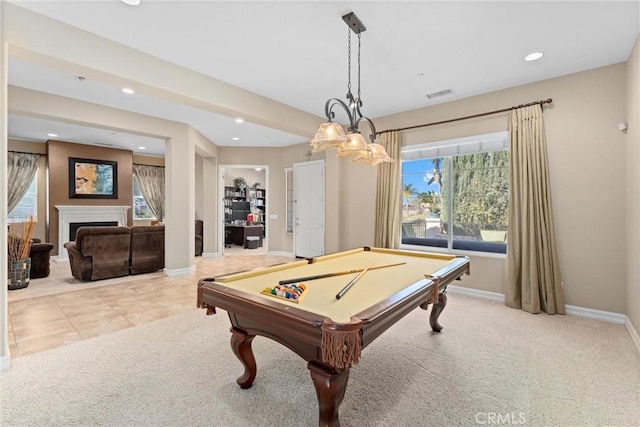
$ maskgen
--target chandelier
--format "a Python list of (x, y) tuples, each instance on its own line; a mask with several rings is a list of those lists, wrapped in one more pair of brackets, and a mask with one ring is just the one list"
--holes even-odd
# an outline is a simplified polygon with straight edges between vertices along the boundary
[[(361, 100), (360, 79), (361, 33), (367, 29), (354, 13), (350, 12), (342, 17), (348, 27), (348, 81), (346, 99), (347, 103), (337, 98), (330, 98), (325, 105), (325, 115), (328, 121), (320, 125), (311, 143), (313, 153), (334, 149), (338, 151), (337, 157), (348, 157), (353, 162), (362, 162), (372, 165), (376, 165), (382, 162), (393, 162), (382, 145), (375, 142), (376, 130), (372, 121), (368, 118), (363, 116), (360, 110), (363, 104)], [(351, 31), (358, 35), (357, 64), (357, 98), (351, 93)], [(339, 106), (346, 112), (349, 122), (346, 128), (346, 135), (342, 125), (331, 121), (335, 118), (334, 107)], [(359, 128), (363, 121), (367, 124), (371, 132), (369, 136), (370, 142), (366, 141)]]

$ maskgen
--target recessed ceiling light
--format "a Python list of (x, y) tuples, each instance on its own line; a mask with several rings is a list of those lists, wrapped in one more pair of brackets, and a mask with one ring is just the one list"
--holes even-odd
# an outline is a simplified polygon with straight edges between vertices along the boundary
[(143, 146), (139, 146), (138, 149), (141, 150), (146, 150), (147, 148)]
[(128, 94), (135, 94), (135, 91), (133, 89), (126, 87), (121, 89), (123, 93)]
[(140, 4), (140, 0), (120, 0), (124, 3), (128, 5), (135, 6), (141, 5)]
[(526, 61), (534, 61), (541, 58), (543, 55), (543, 53), (541, 52), (534, 52), (529, 54), (523, 59)]
[(244, 119), (240, 118), (236, 118), (235, 121), (237, 123), (244, 123)]
[(253, 169), (256, 171), (261, 171), (262, 169), (258, 167), (258, 168)]
[(46, 134), (50, 137), (57, 137), (58, 135), (59, 134), (51, 133)]
[(237, 137), (233, 137), (232, 140), (237, 141), (240, 139)]

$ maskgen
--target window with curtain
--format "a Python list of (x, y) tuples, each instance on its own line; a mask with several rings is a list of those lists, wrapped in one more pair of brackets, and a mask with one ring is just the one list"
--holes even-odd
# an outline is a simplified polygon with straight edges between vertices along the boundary
[(134, 218), (139, 219), (154, 219), (161, 222), (164, 221), (165, 183), (165, 168), (162, 166), (142, 165), (133, 163), (134, 189)]
[(136, 176), (134, 174), (133, 179), (133, 197), (134, 215), (134, 219), (141, 220), (149, 219), (154, 220), (156, 219), (153, 213), (149, 207), (140, 190), (137, 180)]
[(32, 216), (36, 222), (37, 220), (37, 199), (38, 195), (37, 190), (37, 174), (35, 174), (27, 191), (18, 204), (7, 216), (8, 222), (13, 222), (26, 219)]
[(501, 132), (453, 140), (402, 147), (402, 245), (406, 245), (497, 253), (506, 253), (506, 244), (509, 186), (508, 147), (508, 132)]

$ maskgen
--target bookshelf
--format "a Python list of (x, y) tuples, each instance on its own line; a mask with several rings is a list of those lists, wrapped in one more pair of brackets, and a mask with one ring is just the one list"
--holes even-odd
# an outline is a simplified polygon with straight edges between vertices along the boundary
[[(262, 225), (266, 228), (266, 193), (265, 189), (257, 188), (248, 188), (241, 190), (235, 187), (225, 186), (224, 203), (224, 215), (226, 224), (236, 224), (241, 221), (244, 221), (246, 225)], [(251, 223), (247, 223), (247, 216), (249, 213), (253, 215), (254, 219)]]

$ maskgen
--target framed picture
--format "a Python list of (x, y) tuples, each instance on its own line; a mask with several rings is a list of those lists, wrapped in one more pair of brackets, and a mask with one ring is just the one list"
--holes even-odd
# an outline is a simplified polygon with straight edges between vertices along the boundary
[(117, 162), (113, 161), (95, 160), (69, 157), (69, 198), (118, 199), (117, 184)]

